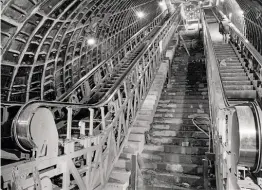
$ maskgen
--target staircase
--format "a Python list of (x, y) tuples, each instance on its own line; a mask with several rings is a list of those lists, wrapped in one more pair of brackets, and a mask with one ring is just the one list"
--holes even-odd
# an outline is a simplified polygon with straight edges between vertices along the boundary
[(144, 149), (142, 153), (143, 163), (140, 167), (142, 171), (144, 186), (141, 190), (169, 190), (204, 189), (203, 184), (203, 171), (202, 160), (205, 154), (208, 150), (208, 145), (209, 141), (207, 136), (193, 125), (192, 118), (197, 115), (199, 116), (208, 117), (209, 110), (207, 85), (205, 73), (205, 65), (201, 62), (193, 62), (188, 63), (189, 58), (185, 51), (181, 50), (181, 56), (176, 56), (172, 64), (172, 73), (171, 84), (164, 88), (148, 135)]
[(213, 45), (216, 56), (220, 63), (219, 67), (223, 85), (225, 90), (225, 94), (227, 98), (230, 102), (230, 104), (235, 104), (243, 102), (257, 98), (256, 97), (256, 91), (250, 80), (248, 75), (241, 63), (242, 58), (240, 58), (238, 54), (231, 45), (232, 44), (225, 44), (220, 42), (218, 43), (214, 43)]

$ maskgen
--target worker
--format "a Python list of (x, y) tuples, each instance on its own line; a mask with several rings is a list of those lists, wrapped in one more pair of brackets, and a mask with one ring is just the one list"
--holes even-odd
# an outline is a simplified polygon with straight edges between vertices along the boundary
[[(224, 29), (222, 21), (220, 21), (219, 24), (219, 33), (223, 35), (224, 34)], [(223, 36), (223, 37), (224, 37), (225, 36)], [(224, 40), (223, 39), (223, 41), (224, 41)]]
[(221, 23), (223, 27), (223, 41), (226, 43), (228, 43), (229, 39), (229, 32), (230, 34), (229, 28), (230, 30), (229, 25), (230, 21), (225, 17), (224, 16), (221, 22)]

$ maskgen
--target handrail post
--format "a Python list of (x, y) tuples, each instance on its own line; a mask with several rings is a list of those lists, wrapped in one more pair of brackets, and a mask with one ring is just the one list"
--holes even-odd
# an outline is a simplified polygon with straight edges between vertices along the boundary
[(68, 112), (67, 115), (67, 139), (71, 139), (71, 134), (72, 120), (72, 107), (67, 107)]
[(86, 122), (80, 121), (78, 125), (79, 125), (80, 129), (80, 137), (83, 136), (85, 136), (85, 126), (86, 128), (85, 123)]
[(93, 125), (94, 119), (93, 121), (94, 117), (94, 109), (93, 108), (89, 108), (90, 113), (90, 117), (89, 130), (89, 136), (93, 136)]
[(102, 129), (104, 130), (106, 128), (105, 117), (104, 107), (100, 107), (101, 111), (102, 123)]

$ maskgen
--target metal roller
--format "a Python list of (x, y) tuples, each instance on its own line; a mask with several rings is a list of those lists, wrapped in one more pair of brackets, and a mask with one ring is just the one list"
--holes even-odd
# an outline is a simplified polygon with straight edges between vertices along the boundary
[(253, 103), (242, 104), (244, 105), (235, 106), (238, 121), (238, 125), (231, 126), (234, 127), (233, 132), (231, 137), (232, 139), (232, 143), (239, 147), (239, 152), (238, 165), (250, 168), (251, 171), (255, 173), (259, 172), (262, 167), (261, 161), (262, 163), (262, 144), (261, 133), (262, 113), (260, 108), (257, 104)]
[(13, 133), (13, 137), (18, 147), (24, 151), (29, 152), (35, 149), (38, 157), (45, 156), (57, 156), (58, 152), (58, 134), (55, 122), (52, 113), (49, 109), (40, 107), (40, 108), (35, 107), (33, 108), (29, 106), (26, 110), (31, 108), (35, 111), (30, 113), (25, 111), (21, 116), (18, 121), (14, 120), (12, 128)]

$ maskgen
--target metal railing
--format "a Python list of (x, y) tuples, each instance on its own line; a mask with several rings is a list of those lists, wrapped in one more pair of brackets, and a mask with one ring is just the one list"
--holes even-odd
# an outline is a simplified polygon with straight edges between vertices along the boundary
[[(37, 159), (24, 163), (16, 163), (12, 165), (1, 167), (4, 187), (11, 181), (15, 183), (11, 183), (24, 188), (35, 186), (40, 183), (39, 179), (44, 176), (51, 178), (58, 175), (62, 181), (61, 188), (65, 190), (78, 186), (80, 190), (93, 189), (103, 189), (115, 164), (118, 159), (127, 140), (136, 114), (145, 97), (160, 63), (161, 58), (165, 49), (179, 22), (178, 11), (169, 18), (147, 46), (122, 77), (114, 86), (112, 91), (105, 98), (95, 105), (86, 105), (56, 102), (38, 101), (33, 101), (28, 103), (21, 108), (13, 122), (12, 126), (15, 135), (16, 141), (20, 148), (26, 151), (34, 150), (34, 155)], [(53, 152), (49, 155), (39, 156), (40, 148), (36, 146), (30, 134), (30, 129), (39, 127), (30, 125), (34, 114), (41, 108), (51, 108), (53, 107), (62, 107), (67, 109), (67, 120), (64, 134), (59, 133), (59, 137), (66, 136), (62, 142), (63, 152)], [(80, 135), (77, 139), (72, 134), (72, 111), (80, 109), (85, 113), (85, 117), (78, 122)], [(17, 178), (21, 173), (35, 173), (34, 177), (30, 177), (21, 180)], [(58, 146), (58, 144), (54, 144), (47, 146), (48, 149)], [(70, 181), (70, 175), (75, 179)], [(78, 162), (83, 163), (76, 167)], [(57, 129), (57, 125), (52, 127)]]
[[(150, 37), (152, 30), (158, 26), (162, 22), (163, 18), (166, 14), (166, 11), (156, 17), (153, 21), (144, 27), (116, 50), (113, 54), (103, 61), (97, 65), (89, 72), (80, 79), (65, 93), (57, 98), (56, 101), (64, 102), (68, 102), (71, 96), (77, 97), (75, 102), (80, 103), (84, 103), (90, 98), (91, 94), (95, 92), (97, 86), (102, 83), (114, 72), (114, 68), (119, 65), (120, 61), (124, 59), (126, 54), (127, 55), (130, 53), (141, 45), (147, 37)], [(7, 101), (9, 102), (1, 101), (1, 107), (5, 113), (6, 117), (1, 119), (4, 123), (8, 117), (9, 113), (7, 108), (11, 106), (21, 106), (25, 103), (19, 102)], [(44, 98), (40, 100), (45, 100)]]

